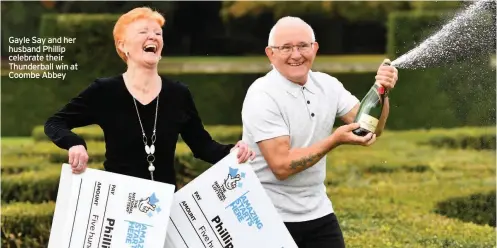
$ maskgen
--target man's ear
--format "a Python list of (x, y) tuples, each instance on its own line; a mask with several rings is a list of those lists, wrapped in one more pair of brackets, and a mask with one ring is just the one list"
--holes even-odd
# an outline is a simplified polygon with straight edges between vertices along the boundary
[(319, 46), (318, 42), (314, 42), (313, 47), (314, 53), (316, 54), (319, 48)]
[(274, 52), (273, 49), (271, 47), (266, 47), (265, 50), (265, 52), (268, 58), (272, 63), (273, 61)]

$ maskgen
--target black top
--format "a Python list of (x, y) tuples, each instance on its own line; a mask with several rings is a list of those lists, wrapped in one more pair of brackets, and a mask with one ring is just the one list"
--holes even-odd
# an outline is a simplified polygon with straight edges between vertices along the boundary
[[(75, 145), (86, 145), (85, 141), (79, 136), (72, 132), (71, 129), (97, 123), (102, 129), (105, 136), (106, 149), (104, 167), (108, 171), (146, 179), (150, 179), (150, 173), (148, 169), (147, 156), (144, 146), (142, 133), (132, 96), (126, 88), (123, 77), (119, 75), (114, 77), (97, 79), (86, 89), (73, 99), (58, 112), (49, 118), (45, 124), (45, 133), (57, 146), (66, 150)], [(233, 145), (225, 145), (217, 143), (204, 128), (195, 106), (192, 96), (186, 85), (162, 77), (162, 87), (160, 92), (155, 147), (155, 163), (154, 180), (175, 185), (176, 181), (174, 166), (174, 158), (177, 140), (180, 134), (193, 153), (194, 157), (215, 164), (228, 154)], [(145, 106), (136, 101), (149, 146), (153, 130), (157, 98)]]

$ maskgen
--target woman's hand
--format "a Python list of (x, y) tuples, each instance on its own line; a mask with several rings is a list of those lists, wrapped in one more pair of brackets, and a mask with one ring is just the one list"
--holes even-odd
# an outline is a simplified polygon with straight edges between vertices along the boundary
[(245, 163), (248, 159), (253, 160), (255, 157), (255, 152), (250, 149), (246, 143), (240, 140), (236, 144), (232, 149), (232, 150), (237, 148), (239, 149), (238, 152), (237, 156), (239, 164), (240, 163)]
[(71, 164), (72, 169), (73, 173), (78, 174), (84, 172), (87, 167), (87, 164), (89, 157), (85, 148), (83, 145), (77, 145), (72, 147), (68, 150), (69, 156), (69, 164)]

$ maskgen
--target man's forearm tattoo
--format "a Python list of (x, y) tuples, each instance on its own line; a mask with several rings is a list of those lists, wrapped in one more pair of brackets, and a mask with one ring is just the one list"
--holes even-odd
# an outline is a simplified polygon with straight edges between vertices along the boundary
[(297, 160), (293, 160), (290, 165), (291, 168), (295, 170), (296, 169), (300, 167), (304, 168), (310, 166), (314, 160), (321, 159), (319, 158), (323, 155), (321, 153), (317, 153), (317, 154), (310, 155)]

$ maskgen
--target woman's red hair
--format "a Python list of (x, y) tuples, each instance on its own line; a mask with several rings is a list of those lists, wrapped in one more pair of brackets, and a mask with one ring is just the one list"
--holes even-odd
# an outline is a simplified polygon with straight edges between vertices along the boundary
[(155, 11), (148, 7), (138, 7), (128, 12), (120, 17), (114, 26), (113, 35), (117, 52), (121, 59), (126, 62), (127, 58), (124, 52), (119, 49), (119, 41), (123, 40), (127, 26), (133, 22), (140, 19), (151, 19), (155, 21), (162, 27), (166, 22), (164, 17), (159, 13)]

